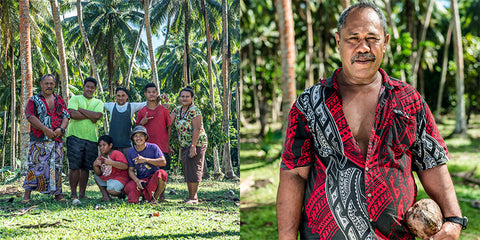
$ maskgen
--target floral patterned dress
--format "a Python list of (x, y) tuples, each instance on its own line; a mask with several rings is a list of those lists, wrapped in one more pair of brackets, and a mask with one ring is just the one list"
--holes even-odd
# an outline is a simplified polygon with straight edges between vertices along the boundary
[[(201, 112), (199, 108), (192, 104), (187, 110), (186, 113), (182, 113), (182, 106), (176, 107), (173, 112), (175, 113), (174, 125), (177, 131), (181, 147), (186, 147), (192, 144), (192, 140), (193, 130), (192, 121), (196, 116), (201, 116)], [(208, 143), (207, 135), (203, 127), (203, 123), (202, 121), (201, 126), (199, 139), (196, 145), (198, 147), (206, 147)]]

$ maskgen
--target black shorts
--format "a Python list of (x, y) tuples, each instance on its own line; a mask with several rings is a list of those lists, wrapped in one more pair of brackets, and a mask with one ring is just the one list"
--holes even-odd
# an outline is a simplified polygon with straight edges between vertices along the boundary
[(167, 153), (163, 153), (166, 160), (166, 165), (161, 167), (160, 168), (164, 170), (166, 170), (166, 171), (171, 169), (171, 156)]
[(97, 143), (86, 140), (73, 136), (69, 136), (66, 141), (67, 145), (67, 156), (69, 164), (69, 169), (75, 170), (76, 169), (93, 170), (93, 163), (98, 156), (98, 148)]

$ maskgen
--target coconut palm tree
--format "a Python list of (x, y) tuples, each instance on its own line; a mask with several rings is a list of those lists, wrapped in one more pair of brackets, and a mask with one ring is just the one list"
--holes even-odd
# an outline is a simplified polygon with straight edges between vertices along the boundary
[[(33, 94), (32, 81), (32, 68), (31, 53), (30, 30), (29, 0), (19, 0), (19, 14), (20, 36), (20, 57), (22, 73), (22, 105), (21, 109), (25, 109), (28, 101)], [(23, 117), (21, 127), (21, 139), (20, 143), (22, 144), (21, 151), (22, 166), (22, 170), (26, 170), (26, 162), (28, 155), (29, 129), (29, 125), (25, 117), (24, 119)]]
[(62, 97), (67, 103), (69, 98), (68, 89), (68, 79), (67, 64), (65, 54), (65, 48), (64, 44), (62, 28), (60, 20), (59, 12), (59, 8), (57, 0), (50, 0), (52, 12), (54, 23), (57, 46), (59, 59), (60, 63), (61, 79)]

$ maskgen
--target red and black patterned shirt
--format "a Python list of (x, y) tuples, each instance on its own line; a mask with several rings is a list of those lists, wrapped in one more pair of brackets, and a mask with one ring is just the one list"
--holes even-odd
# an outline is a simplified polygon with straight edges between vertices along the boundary
[[(45, 126), (53, 130), (59, 128), (64, 117), (65, 118), (70, 118), (69, 112), (67, 110), (66, 105), (63, 99), (59, 96), (54, 94), (54, 107), (53, 112), (49, 109), (44, 96), (40, 93), (31, 97), (28, 102), (25, 111), (26, 117), (33, 116), (37, 117)], [(40, 129), (36, 129), (32, 124), (30, 134), (30, 141), (44, 141), (49, 140)], [(59, 142), (62, 141), (61, 137), (52, 140)]]
[(369, 142), (366, 158), (363, 157), (350, 129), (342, 109), (342, 102), (336, 79), (341, 69), (337, 69), (331, 77), (305, 90), (299, 97), (290, 112), (287, 132), (281, 166), (282, 171), (298, 167), (311, 166), (309, 176), (306, 184), (300, 229), (301, 239), (415, 239), (404, 226), (404, 214), (415, 201), (417, 190), (412, 171), (420, 171), (435, 167), (448, 161), (448, 153), (445, 143), (439, 133), (429, 108), (416, 89), (405, 83), (391, 78), (380, 68), (383, 81), (376, 110), (375, 119)]

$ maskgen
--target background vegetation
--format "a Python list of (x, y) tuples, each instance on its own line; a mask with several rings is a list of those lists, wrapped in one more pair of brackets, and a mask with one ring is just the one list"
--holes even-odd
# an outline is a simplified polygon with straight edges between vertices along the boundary
[[(275, 203), (284, 130), (285, 118), (292, 104), (284, 104), (291, 89), (297, 95), (320, 79), (329, 77), (335, 69), (342, 66), (334, 38), (338, 18), (343, 9), (359, 1), (341, 0), (331, 1), (241, 0), (241, 65), (242, 83), (245, 87), (242, 102), (241, 163), (241, 239), (273, 239), (278, 238)], [(467, 171), (473, 179), (480, 179), (480, 173), (477, 167), (480, 156), (478, 148), (480, 143), (479, 118), (480, 50), (479, 24), (480, 0), (458, 1), (458, 9), (453, 7), (457, 1), (425, 0), (375, 0), (386, 16), (390, 42), (381, 67), (390, 75), (414, 85), (424, 97), (434, 113), (442, 135), (446, 140), (451, 160), (448, 165), (453, 177), (463, 214), (470, 218), (469, 229), (462, 233), (461, 239), (480, 239), (480, 228), (476, 203), (480, 197), (479, 186), (455, 176), (465, 176)], [(292, 50), (282, 40), (294, 34), (294, 52), (288, 55), (294, 58), (293, 64), (282, 54)], [(293, 19), (293, 33), (283, 29)], [(428, 197), (419, 184), (418, 198)], [(456, 34), (452, 23), (460, 23)], [(293, 74), (285, 69), (285, 65), (294, 69)], [(461, 62), (465, 63), (463, 70), (459, 67)], [(455, 40), (455, 36), (459, 36), (460, 41)], [(460, 19), (455, 20), (457, 12)], [(464, 121), (464, 127), (458, 127)]]
[[(209, 138), (209, 146), (206, 157), (208, 170), (218, 176), (225, 174), (227, 178), (236, 178), (239, 173), (237, 108), (239, 73), (238, 69), (239, 55), (239, 0), (130, 0), (126, 1), (108, 0), (77, 1), (73, 0), (29, 1), (6, 0), (0, 3), (0, 124), (0, 155), (3, 172), (0, 182), (7, 176), (17, 175), (25, 165), (25, 155), (23, 144), (28, 141), (28, 128), (23, 128), (23, 104), (28, 98), (23, 91), (29, 88), (27, 80), (32, 81), (34, 94), (38, 93), (39, 79), (46, 73), (55, 74), (57, 81), (56, 92), (68, 101), (69, 97), (82, 93), (82, 80), (90, 75), (100, 79), (96, 97), (106, 101), (114, 101), (114, 89), (118, 86), (126, 86), (130, 93), (130, 101), (145, 101), (143, 86), (149, 82), (157, 83), (161, 93), (169, 94), (171, 107), (179, 105), (177, 96), (180, 89), (187, 85), (193, 86), (196, 92), (195, 102), (202, 111), (204, 126)], [(29, 60), (22, 58), (21, 34), (25, 32), (20, 16), (27, 16), (30, 24), (31, 55)], [(25, 74), (22, 63), (32, 63), (31, 75)], [(108, 125), (104, 120), (100, 125), (100, 134), (106, 134)], [(147, 9), (150, 32), (145, 27), (145, 9)], [(79, 21), (78, 11), (82, 13), (83, 21)], [(147, 44), (149, 39), (153, 39), (154, 45)], [(177, 162), (179, 156), (175, 155), (172, 161)], [(22, 7), (27, 1), (27, 12)], [(179, 146), (174, 136), (173, 145)], [(54, 16), (60, 17), (57, 25)], [(149, 55), (150, 49), (154, 56)]]

